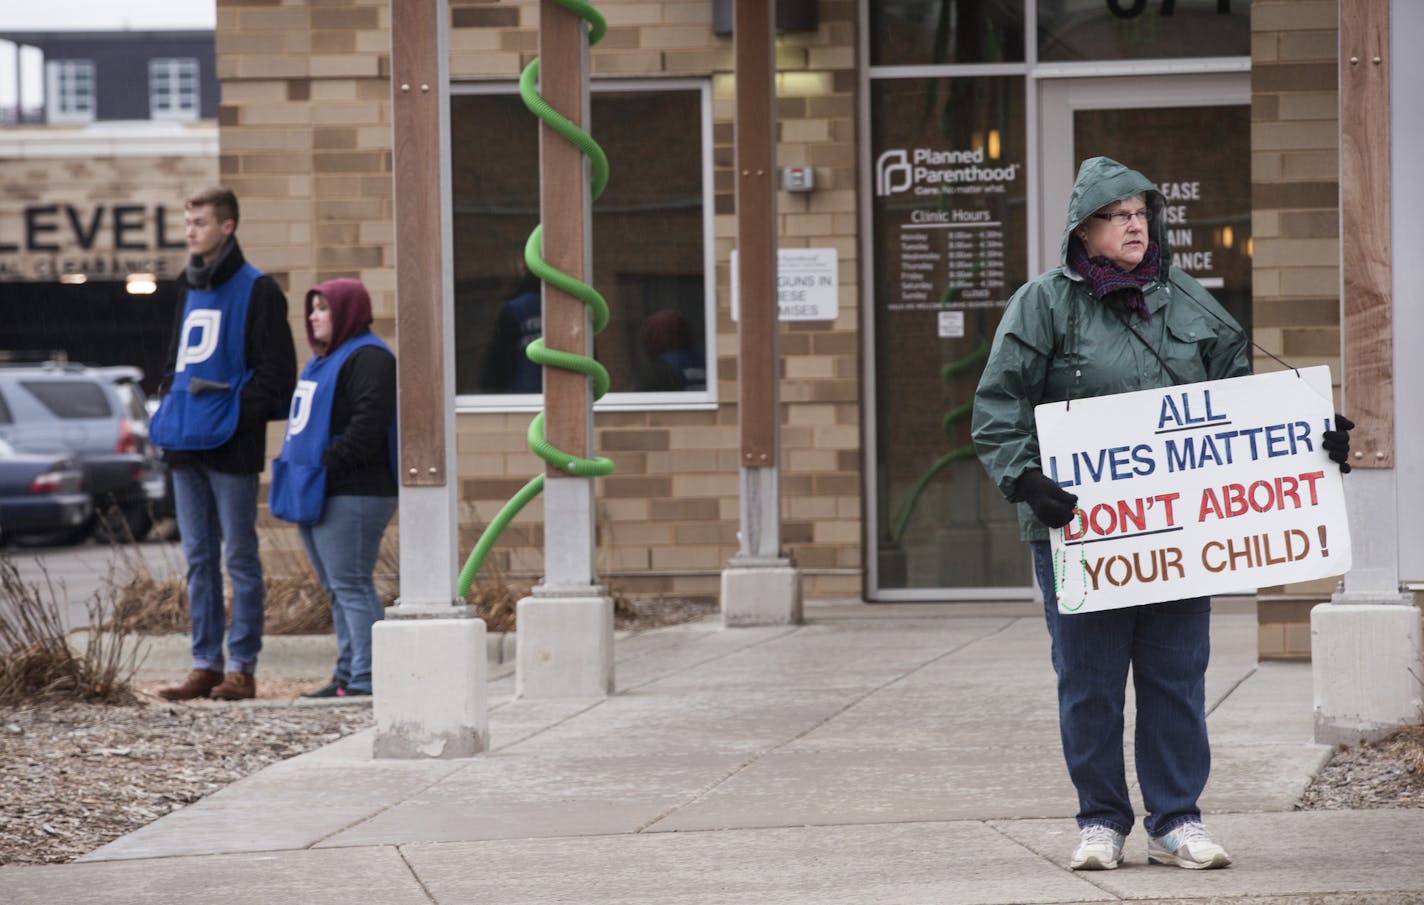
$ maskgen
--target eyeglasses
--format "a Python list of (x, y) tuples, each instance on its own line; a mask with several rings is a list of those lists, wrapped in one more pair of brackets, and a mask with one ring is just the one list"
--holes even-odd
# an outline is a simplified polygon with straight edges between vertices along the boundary
[(1145, 225), (1148, 221), (1151, 213), (1147, 208), (1135, 211), (1120, 210), (1110, 214), (1102, 213), (1095, 213), (1090, 216), (1094, 218), (1111, 222), (1114, 226), (1123, 227), (1131, 220), (1137, 218)]

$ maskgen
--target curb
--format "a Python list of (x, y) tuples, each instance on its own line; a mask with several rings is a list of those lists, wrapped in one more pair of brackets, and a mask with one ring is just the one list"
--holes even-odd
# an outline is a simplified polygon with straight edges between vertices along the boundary
[[(266, 635), (257, 668), (261, 675), (272, 679), (318, 679), (329, 675), (338, 655), (334, 633), (305, 635)], [(138, 665), (133, 677), (137, 681), (163, 680), (191, 669), (191, 649), (189, 636), (185, 634), (136, 636), (135, 659)], [(512, 632), (486, 634), (486, 654), (489, 667), (501, 667), (514, 664), (517, 648), (517, 634)], [(70, 648), (81, 654), (89, 639), (89, 629), (72, 631), (69, 636)]]

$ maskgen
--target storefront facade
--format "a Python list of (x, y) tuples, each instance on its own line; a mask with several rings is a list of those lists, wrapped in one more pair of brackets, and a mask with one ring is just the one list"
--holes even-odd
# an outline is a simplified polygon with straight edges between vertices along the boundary
[[(804, 597), (897, 600), (1026, 597), (1030, 571), (1009, 507), (988, 483), (970, 449), (967, 418), (979, 369), (1007, 298), (1027, 277), (1055, 264), (1069, 189), (1080, 158), (1105, 153), (1139, 168), (1165, 188), (1176, 263), (1207, 284), (1265, 348), (1295, 364), (1339, 364), (1335, 2), (1051, 0), (1000, 2), (822, 0), (777, 38), (777, 164), (796, 168), (777, 201), (782, 267), (783, 543), (802, 573)], [(593, 280), (614, 311), (596, 349), (614, 380), (595, 420), (596, 447), (618, 465), (598, 486), (599, 574), (618, 594), (716, 597), (721, 570), (737, 548), (737, 346), (730, 272), (734, 242), (732, 40), (718, 31), (714, 3), (669, 1), (603, 6), (610, 29), (591, 55), (593, 133), (608, 153), (613, 177), (593, 213)], [(394, 306), (388, 3), (292, 6), (219, 0), (217, 32), (221, 177), (243, 199), (243, 244), (253, 262), (276, 275), (294, 299), (323, 278), (357, 276), (372, 289), (379, 333), (392, 337)], [(539, 402), (539, 376), (517, 354), (540, 326), (521, 262), (524, 241), (537, 219), (537, 127), (516, 96), (516, 78), (537, 47), (537, 2), (449, 2), (459, 464), (463, 546), (540, 464), (525, 448), (524, 431)], [(542, 574), (542, 532), (537, 504), (506, 533), (492, 561), (507, 576)]]

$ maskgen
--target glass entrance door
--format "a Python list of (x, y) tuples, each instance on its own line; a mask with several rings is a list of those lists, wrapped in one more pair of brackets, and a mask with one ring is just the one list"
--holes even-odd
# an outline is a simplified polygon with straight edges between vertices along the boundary
[(1251, 265), (1249, 73), (1243, 71), (1140, 75), (1127, 65), (1121, 75), (1026, 79), (1009, 74), (961, 78), (883, 77), (870, 88), (872, 296), (874, 300), (874, 547), (867, 550), (872, 600), (1023, 598), (1033, 594), (1028, 548), (1020, 542), (1014, 509), (988, 480), (975, 455), (969, 430), (974, 390), (1006, 300), (1028, 277), (1056, 265), (1071, 187), (1081, 159), (1104, 154), (1141, 171), (1164, 189), (1173, 263), (1200, 279), (1248, 330), (1251, 324)]
[(1038, 271), (1057, 266), (1069, 195), (1081, 159), (1105, 155), (1143, 173), (1161, 188), (1166, 198), (1166, 217), (1173, 264), (1199, 280), (1251, 332), (1251, 181), (1249, 76), (1243, 72), (1179, 76), (1079, 78), (1040, 82), (1039, 125), (1041, 166)]

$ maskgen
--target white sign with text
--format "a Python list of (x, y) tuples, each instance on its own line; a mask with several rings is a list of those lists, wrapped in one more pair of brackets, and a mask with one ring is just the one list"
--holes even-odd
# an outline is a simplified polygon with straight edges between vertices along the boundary
[(1351, 548), (1340, 469), (1320, 447), (1321, 434), (1334, 426), (1329, 368), (1317, 367), (1041, 405), (1035, 411), (1043, 471), (1078, 498), (1078, 509), (1068, 527), (1051, 532), (1059, 612), (1090, 612), (1342, 575), (1351, 565)]
[[(839, 302), (838, 258), (836, 248), (779, 248), (778, 253), (777, 288), (778, 300), (778, 320), (783, 321), (833, 321), (837, 318)], [(734, 248), (731, 253), (731, 310), (733, 322), (739, 319), (738, 254)]]

